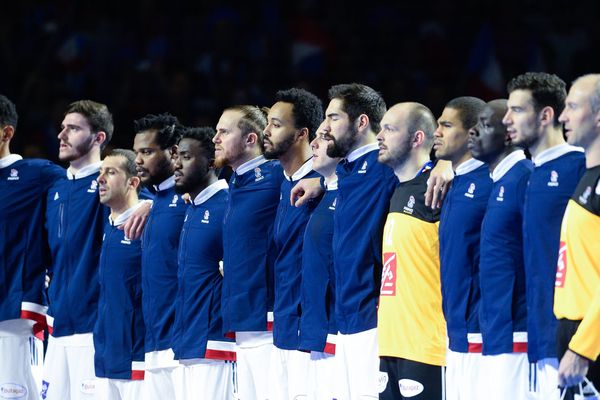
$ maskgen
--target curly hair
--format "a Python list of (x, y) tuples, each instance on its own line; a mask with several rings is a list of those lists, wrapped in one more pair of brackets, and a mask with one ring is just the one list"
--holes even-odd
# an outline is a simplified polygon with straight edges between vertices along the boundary
[(134, 121), (134, 133), (136, 134), (147, 131), (156, 131), (156, 135), (155, 140), (162, 150), (169, 148), (177, 144), (179, 141), (184, 128), (180, 126), (178, 118), (168, 113), (157, 114), (159, 115), (149, 114)]
[(295, 126), (298, 129), (306, 127), (309, 132), (309, 141), (312, 141), (316, 135), (316, 131), (323, 120), (323, 106), (321, 101), (318, 97), (304, 89), (298, 88), (290, 88), (292, 89), (282, 90), (277, 92), (275, 98), (276, 102), (283, 102), (293, 104), (293, 111)]

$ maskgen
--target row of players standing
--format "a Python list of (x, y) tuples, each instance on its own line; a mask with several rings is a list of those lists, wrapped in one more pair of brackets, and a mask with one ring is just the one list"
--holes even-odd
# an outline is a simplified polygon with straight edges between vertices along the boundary
[[(61, 190), (47, 190), (49, 228), (63, 239), (69, 253), (81, 248), (88, 257), (100, 248), (96, 227), (106, 224), (107, 209), (94, 205), (103, 215), (90, 222), (83, 204), (69, 200), (72, 193), (98, 193), (110, 205), (109, 170), (122, 170), (135, 191), (133, 163), (143, 183), (154, 186), (155, 198), (144, 233), (140, 282), (146, 329), (145, 350), (139, 349), (115, 380), (139, 377), (134, 363), (145, 360), (147, 394), (169, 399), (219, 386), (222, 396), (229, 396), (226, 384), (206, 384), (206, 369), (216, 370), (224, 383), (232, 373), (231, 364), (206, 362), (209, 358), (228, 359), (237, 350), (237, 382), (239, 398), (292, 398), (310, 391), (318, 398), (357, 398), (369, 396), (435, 398), (444, 388), (445, 336), (437, 247), (437, 213), (423, 205), (430, 172), (429, 153), (435, 135), (435, 155), (451, 162), (457, 176), (444, 204), (440, 232), (443, 300), (451, 351), (448, 358), (448, 389), (459, 386), (453, 398), (464, 398), (475, 373), (469, 352), (508, 357), (483, 357), (495, 376), (486, 386), (486, 398), (506, 398), (504, 377), (519, 387), (509, 397), (541, 389), (528, 386), (515, 372), (528, 370), (524, 351), (529, 347), (532, 362), (556, 357), (556, 349), (532, 351), (534, 339), (555, 341), (549, 320), (555, 265), (546, 268), (535, 295), (526, 297), (543, 303), (529, 317), (542, 316), (542, 332), (525, 326), (525, 288), (520, 233), (524, 186), (532, 169), (512, 144), (527, 146), (536, 160), (546, 149), (548, 161), (578, 154), (565, 145), (556, 118), (564, 100), (546, 105), (536, 92), (554, 84), (552, 76), (529, 74), (514, 81), (507, 112), (503, 102), (484, 103), (470, 97), (449, 102), (437, 123), (427, 108), (415, 103), (403, 103), (387, 110), (382, 98), (370, 88), (358, 84), (333, 86), (323, 125), (320, 101), (302, 90), (281, 91), (267, 118), (255, 107), (234, 107), (223, 112), (214, 139), (207, 129), (185, 130), (177, 163), (169, 162), (179, 135), (176, 121), (140, 119), (134, 146), (138, 158), (123, 151), (107, 157), (98, 178), (100, 153), (107, 129), (79, 108), (67, 111), (61, 133), (61, 159), (72, 162), (68, 177), (82, 185), (62, 180)], [(81, 286), (71, 285), (78, 275), (63, 263), (54, 264), (50, 289), (52, 333), (48, 352), (43, 397), (65, 398), (90, 384), (89, 368), (71, 367), (74, 362), (91, 366), (68, 346), (94, 350), (88, 323), (72, 327), (94, 312), (94, 293), (83, 282), (94, 282), (94, 276), (82, 276)], [(203, 336), (189, 340), (189, 352), (176, 353), (185, 339), (172, 332), (199, 319), (198, 308), (213, 306), (204, 316), (221, 315), (215, 293), (221, 292), (218, 265), (220, 244), (205, 237), (223, 215), (224, 280), (221, 299), (222, 319), (188, 327), (188, 332)], [(301, 207), (292, 207), (288, 199), (297, 180), (316, 174), (321, 173), (327, 190), (321, 201), (313, 200)], [(580, 172), (552, 170), (548, 183), (558, 183), (558, 176), (572, 177), (563, 206), (583, 170), (583, 157), (579, 152), (579, 162), (564, 163)], [(545, 123), (512, 129), (511, 117), (529, 106), (535, 117), (545, 116)], [(195, 283), (185, 272), (186, 259), (191, 265), (205, 259), (212, 278)], [(233, 167), (228, 195), (215, 202), (228, 186), (215, 179), (214, 167)], [(97, 245), (86, 241), (65, 214), (71, 206)], [(474, 125), (481, 111), (480, 123), (471, 130), (472, 153), (489, 165), (472, 160), (467, 145), (467, 128)], [(131, 200), (128, 208), (110, 221), (117, 226), (138, 204)], [(176, 191), (190, 193), (194, 203), (187, 210)], [(479, 254), (479, 228), (485, 215), (482, 236), (491, 235)], [(61, 304), (67, 328), (61, 333), (56, 318)], [(204, 382), (194, 388), (186, 388), (176, 374), (189, 376), (188, 382)], [(294, 191), (321, 192), (305, 181)], [(236, 347), (223, 340), (223, 333), (236, 333)], [(100, 336), (96, 333), (96, 375), (99, 371)], [(545, 226), (543, 235), (534, 240), (546, 239), (558, 248)], [(557, 258), (552, 249), (540, 251), (546, 259)], [(539, 211), (551, 204), (546, 198), (532, 210)], [(503, 116), (514, 143), (507, 144)], [(519, 134), (531, 137), (537, 141), (519, 143)], [(582, 355), (592, 360), (598, 356), (586, 348)], [(508, 209), (486, 206), (494, 199)], [(176, 367), (183, 358), (192, 361), (184, 368)], [(99, 321), (116, 318), (101, 311)], [(91, 261), (88, 269), (78, 269), (93, 274), (96, 268)], [(49, 204), (60, 200), (53, 215)], [(561, 211), (551, 227), (560, 226)], [(483, 279), (487, 269), (496, 280)], [(542, 373), (547, 368), (543, 362), (536, 363)], [(477, 279), (483, 280), (480, 300)], [(179, 251), (179, 281), (177, 277), (177, 247)], [(118, 243), (133, 242), (124, 235)], [(551, 274), (552, 286), (543, 284)], [(68, 159), (70, 150), (80, 157)], [(115, 390), (126, 391), (113, 381)], [(382, 229), (389, 210), (384, 236)]]

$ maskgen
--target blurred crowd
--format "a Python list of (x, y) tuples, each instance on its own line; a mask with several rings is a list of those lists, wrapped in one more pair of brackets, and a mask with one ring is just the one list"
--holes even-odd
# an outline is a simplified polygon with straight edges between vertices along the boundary
[(171, 112), (187, 125), (214, 125), (222, 109), (239, 103), (267, 105), (277, 90), (292, 86), (303, 87), (324, 98), (328, 87), (333, 83), (359, 81), (378, 90), (392, 104), (407, 99), (426, 103), (437, 116), (447, 99), (460, 95), (471, 95), (483, 98), (506, 97), (506, 79), (526, 71), (544, 71), (555, 73), (568, 82), (587, 71), (599, 70), (595, 39), (600, 37), (600, 26), (596, 20), (599, 5), (595, 2), (476, 1), (378, 1), (356, 6), (342, 0), (322, 1), (189, 2), (178, 0), (159, 2), (149, 0), (88, 2), (38, 0), (12, 4), (14, 11), (0, 13), (0, 85), (2, 92), (15, 101), (21, 115), (18, 139), (13, 149), (24, 156), (56, 159), (57, 135), (63, 111), (71, 101), (87, 98), (108, 104), (115, 117), (114, 147), (130, 147), (133, 139), (132, 121), (147, 113)]

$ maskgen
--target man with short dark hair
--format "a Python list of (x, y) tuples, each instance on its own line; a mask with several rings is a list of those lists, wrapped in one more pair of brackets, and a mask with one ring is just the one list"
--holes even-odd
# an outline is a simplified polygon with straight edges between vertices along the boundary
[(439, 235), (440, 245), (440, 266), (443, 310), (447, 324), (448, 346), (446, 357), (446, 395), (449, 400), (475, 400), (480, 397), (477, 391), (479, 363), (481, 358), (481, 333), (479, 319), (480, 290), (479, 285), (480, 238), (481, 226), (492, 186), (488, 166), (481, 161), (474, 159), (469, 151), (469, 134), (473, 135), (480, 131), (472, 129), (478, 122), (478, 118), (485, 105), (482, 100), (474, 97), (463, 96), (450, 100), (443, 109), (435, 134), (435, 154), (438, 158), (450, 161), (455, 174), (453, 182), (444, 201), (440, 217)]
[(527, 148), (531, 154), (535, 168), (530, 176), (525, 197), (523, 216), (523, 233), (527, 298), (527, 323), (528, 339), (527, 349), (529, 361), (534, 367), (530, 374), (530, 394), (540, 399), (559, 399), (558, 366), (556, 336), (557, 321), (553, 313), (553, 307), (556, 259), (559, 249), (561, 220), (568, 201), (585, 169), (585, 157), (582, 150), (564, 143), (562, 124), (557, 120), (564, 107), (566, 94), (565, 83), (555, 75), (539, 72), (529, 72), (512, 79), (508, 85), (508, 110), (503, 120), (513, 144)]
[(99, 287), (98, 314), (94, 329), (94, 360), (96, 377), (100, 378), (97, 383), (95, 398), (110, 400), (136, 400), (142, 397), (142, 388), (144, 376), (144, 341), (145, 331), (142, 313), (141, 298), (141, 241), (129, 238), (117, 227), (124, 223), (142, 203), (138, 199), (140, 180), (136, 172), (135, 155), (131, 150), (115, 149), (104, 158), (98, 176), (98, 191), (100, 203), (111, 209), (105, 226), (98, 270)]
[(269, 366), (270, 384), (270, 398), (291, 399), (307, 395), (306, 384), (309, 353), (298, 351), (299, 344), (301, 276), (302, 266), (302, 245), (306, 224), (316, 204), (312, 202), (302, 207), (293, 207), (288, 200), (292, 188), (300, 179), (320, 176), (312, 168), (312, 154), (309, 144), (323, 118), (321, 101), (313, 94), (303, 89), (293, 88), (277, 92), (275, 98), (276, 102), (269, 110), (264, 135), (265, 158), (278, 158), (283, 170), (284, 179), (281, 186), (280, 199), (274, 224), (274, 239), (277, 250), (274, 268), (275, 287), (273, 337), (274, 345)]
[(175, 316), (175, 304), (173, 300), (176, 296), (178, 288), (177, 265), (177, 255), (180, 233), (187, 207), (181, 196), (175, 191), (174, 168), (172, 161), (177, 155), (177, 145), (183, 129), (176, 118), (168, 113), (156, 115), (149, 114), (133, 122), (135, 135), (133, 146), (138, 175), (143, 185), (155, 192), (154, 200), (142, 238), (142, 303), (144, 320), (146, 328), (145, 349), (145, 387), (147, 399), (175, 398), (175, 375), (179, 364), (174, 358), (173, 349), (173, 324)]
[[(39, 390), (37, 383), (32, 375), (32, 360), (37, 359), (42, 362), (42, 341), (44, 337), (46, 307), (43, 295), (45, 270), (44, 250), (45, 244), (42, 227), (45, 209), (45, 198), (48, 187), (66, 174), (63, 169), (46, 160), (32, 159), (23, 159), (20, 155), (11, 153), (10, 144), (16, 132), (18, 117), (15, 105), (6, 97), (0, 94), (0, 224), (3, 228), (0, 234), (0, 322), (0, 352), (3, 360), (0, 364), (0, 388), (7, 391), (11, 390), (15, 398), (37, 399)], [(31, 343), (35, 343), (35, 350), (31, 351)]]
[[(565, 108), (558, 120), (564, 124), (568, 144), (584, 147), (586, 159), (586, 170), (568, 203), (562, 222), (559, 253), (555, 284), (554, 312), (558, 320), (558, 329), (557, 338), (560, 363), (558, 370), (559, 385), (564, 388), (574, 386), (568, 390), (565, 398), (571, 400), (578, 392), (580, 396), (591, 395), (600, 396), (600, 256), (598, 242), (598, 233), (600, 229), (600, 74), (583, 75), (573, 82), (565, 102)], [(576, 387), (582, 385), (581, 391)]]
[(223, 258), (223, 218), (227, 206), (228, 186), (226, 181), (217, 179), (214, 162), (213, 129), (208, 127), (185, 128), (178, 144), (178, 155), (175, 165), (175, 191), (180, 194), (189, 193), (191, 203), (188, 207), (181, 231), (178, 254), (178, 286), (173, 337), (173, 349), (175, 357), (182, 366), (181, 372), (182, 378), (177, 385), (177, 399), (181, 400), (202, 398), (218, 400), (228, 400), (233, 398), (235, 349), (233, 340), (224, 337), (221, 308), (221, 298), (223, 277), (220, 271), (220, 264)]
[(336, 345), (335, 368), (338, 398), (356, 398), (378, 395), (379, 362), (377, 348), (377, 306), (382, 265), (381, 252), (381, 241), (385, 216), (388, 209), (391, 195), (397, 183), (393, 170), (377, 161), (379, 148), (375, 137), (380, 128), (380, 122), (386, 110), (386, 105), (381, 95), (368, 86), (354, 83), (332, 86), (329, 91), (330, 102), (325, 113), (325, 137), (328, 141), (327, 153), (328, 157), (344, 157), (335, 171), (338, 177), (338, 196), (334, 215), (333, 258), (336, 283), (335, 300), (336, 321), (339, 332)]
[(522, 235), (522, 209), (528, 180), (533, 168), (531, 161), (527, 160), (523, 150), (513, 147), (502, 120), (507, 110), (506, 100), (502, 99), (487, 103), (483, 129), (479, 130), (479, 135), (471, 137), (471, 150), (474, 157), (488, 164), (492, 176), (493, 186), (481, 227), (479, 279), (481, 291), (480, 309), (479, 313), (482, 342), (482, 356), (479, 370), (480, 398), (495, 399), (526, 399), (528, 395), (528, 379), (527, 344), (524, 254)]

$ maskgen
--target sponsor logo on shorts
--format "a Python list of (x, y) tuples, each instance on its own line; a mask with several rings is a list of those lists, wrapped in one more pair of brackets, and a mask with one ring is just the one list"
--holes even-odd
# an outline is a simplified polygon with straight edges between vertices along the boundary
[(26, 387), (22, 385), (15, 383), (4, 383), (0, 385), (0, 398), (5, 399), (23, 399), (27, 397), (28, 392)]
[(378, 383), (377, 381), (378, 392), (382, 394), (385, 390), (387, 386), (389, 378), (387, 372), (379, 372)]
[(567, 265), (567, 249), (566, 242), (562, 241), (561, 240), (559, 250), (559, 255), (557, 264), (557, 268), (555, 280), (555, 287), (564, 287)]
[(380, 291), (380, 296), (395, 296), (396, 292), (396, 276), (397, 260), (395, 252), (385, 252), (383, 256), (384, 256), (384, 263), (382, 273), (382, 281)]
[(85, 394), (94, 394), (96, 386), (95, 388), (96, 381), (92, 379), (87, 379), (89, 380), (83, 380), (80, 385), (80, 391)]
[(424, 391), (424, 385), (417, 381), (409, 379), (402, 379), (398, 381), (398, 383), (400, 392), (402, 396), (407, 397), (413, 397), (418, 395)]
[(48, 382), (44, 380), (43, 379), (42, 384), (40, 395), (43, 400), (45, 400), (47, 396), (47, 392), (49, 387), (49, 382)]

